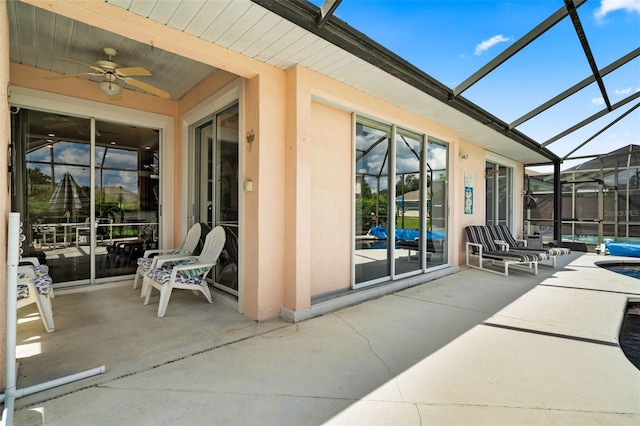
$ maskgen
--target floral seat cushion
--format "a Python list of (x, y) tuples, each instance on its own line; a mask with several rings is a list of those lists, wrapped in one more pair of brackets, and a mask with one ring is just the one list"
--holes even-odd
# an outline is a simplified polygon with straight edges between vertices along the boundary
[[(157, 282), (164, 284), (170, 280), (172, 272), (172, 268), (166, 268), (162, 267), (160, 268), (153, 269), (147, 272), (148, 277), (152, 279)], [(200, 284), (202, 280), (202, 273), (193, 277), (184, 272), (191, 272), (189, 271), (179, 271), (176, 275), (176, 281), (180, 283), (187, 284)]]
[[(147, 270), (150, 269), (153, 262), (153, 258), (146, 258), (142, 257), (137, 259), (137, 264), (142, 267), (142, 268)], [(178, 254), (188, 254), (187, 250), (181, 249), (176, 249), (169, 253), (173, 255)]]
[[(48, 275), (44, 277), (39, 277), (35, 279), (34, 284), (39, 294), (43, 295), (47, 295), (51, 292), (52, 286), (52, 280)], [(25, 299), (29, 297), (29, 290), (27, 284), (18, 284), (17, 295), (17, 300)], [(18, 276), (19, 279), (29, 279), (28, 275), (23, 273), (19, 273)]]
[(146, 270), (150, 269), (153, 262), (153, 260), (152, 258), (148, 258), (140, 257), (142, 258), (138, 258), (137, 261), (138, 266), (139, 266)]

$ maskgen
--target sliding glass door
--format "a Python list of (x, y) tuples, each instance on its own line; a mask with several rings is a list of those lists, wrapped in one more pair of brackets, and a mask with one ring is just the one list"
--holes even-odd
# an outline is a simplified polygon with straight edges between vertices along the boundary
[(430, 268), (447, 263), (447, 231), (448, 191), (447, 146), (438, 140), (394, 126), (359, 117), (356, 123), (354, 165), (355, 174), (354, 187), (354, 266), (353, 287), (357, 288), (424, 272)]
[(159, 130), (106, 122), (84, 117), (77, 117), (33, 110), (21, 109), (12, 119), (12, 132), (16, 155), (15, 190), (13, 196), (13, 209), (22, 212), (23, 229), (26, 239), (23, 244), (24, 255), (37, 257), (49, 266), (55, 285), (84, 284), (101, 279), (110, 279), (135, 273), (137, 257), (141, 256), (144, 249), (157, 247), (159, 210)]
[(191, 128), (192, 142), (192, 180), (194, 184), (192, 206), (192, 214), (189, 219), (189, 226), (195, 223), (204, 223), (210, 227), (223, 226), (226, 234), (226, 243), (216, 266), (214, 275), (210, 279), (215, 287), (235, 297), (238, 297), (238, 278), (239, 256), (238, 244), (239, 224), (239, 105), (234, 104), (197, 123)]

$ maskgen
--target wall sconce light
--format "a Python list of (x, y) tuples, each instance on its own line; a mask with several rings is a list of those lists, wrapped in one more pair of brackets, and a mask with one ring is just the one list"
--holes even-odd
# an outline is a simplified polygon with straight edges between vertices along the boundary
[(253, 143), (255, 139), (255, 135), (253, 129), (247, 134), (247, 136), (246, 137), (248, 145), (248, 151), (251, 151), (252, 147), (252, 143)]
[(461, 154), (460, 157), (462, 160), (467, 160), (469, 157), (469, 155), (467, 154)]

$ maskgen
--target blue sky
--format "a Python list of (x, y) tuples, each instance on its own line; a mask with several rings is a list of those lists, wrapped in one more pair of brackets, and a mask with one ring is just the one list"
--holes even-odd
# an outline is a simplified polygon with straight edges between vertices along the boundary
[[(449, 87), (454, 88), (492, 59), (564, 5), (563, 0), (489, 0), (343, 0), (335, 15)], [(570, 19), (566, 18), (475, 85), (464, 92), (463, 96), (505, 121), (509, 123), (591, 74), (590, 68)], [(602, 68), (640, 46), (640, 0), (589, 0), (577, 9), (598, 68)], [(606, 107), (595, 83), (552, 108), (520, 126), (519, 130), (541, 143)], [(640, 107), (573, 155), (588, 155), (605, 153), (630, 144), (640, 144)], [(640, 90), (640, 58), (637, 58), (603, 78), (611, 105)], [(635, 100), (547, 147), (563, 157), (639, 101)], [(586, 160), (565, 162), (563, 169)], [(322, 0), (312, 0), (318, 6)]]

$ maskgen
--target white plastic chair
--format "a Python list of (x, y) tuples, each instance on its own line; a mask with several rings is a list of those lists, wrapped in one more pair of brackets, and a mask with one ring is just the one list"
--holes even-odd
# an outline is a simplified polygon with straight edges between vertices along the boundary
[(143, 286), (146, 290), (145, 305), (149, 303), (150, 296), (153, 288), (160, 290), (160, 298), (157, 317), (164, 317), (173, 288), (191, 290), (197, 295), (199, 291), (206, 297), (209, 303), (213, 303), (206, 277), (217, 261), (225, 242), (225, 232), (222, 226), (217, 226), (207, 234), (201, 254), (196, 256), (158, 260), (155, 268), (147, 272), (144, 277)]
[(47, 332), (51, 332), (55, 331), (51, 302), (50, 299), (54, 297), (52, 285), (52, 280), (48, 274), (48, 267), (40, 264), (37, 258), (22, 258), (19, 262), (28, 262), (32, 265), (26, 265), (18, 266), (17, 297), (17, 303), (16, 308), (21, 308), (35, 303), (36, 304), (45, 328)]
[[(196, 223), (188, 231), (186, 239), (181, 247), (173, 249), (154, 249), (146, 250), (141, 258), (137, 260), (138, 266), (132, 289), (136, 289), (140, 278), (144, 278), (145, 273), (156, 267), (158, 260), (163, 259), (169, 259), (192, 254), (196, 248), (200, 239), (202, 229), (200, 223)], [(140, 297), (145, 297), (146, 291), (143, 281)], [(154, 258), (150, 256), (155, 255)]]

